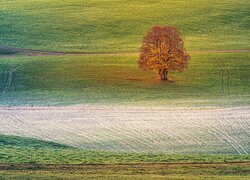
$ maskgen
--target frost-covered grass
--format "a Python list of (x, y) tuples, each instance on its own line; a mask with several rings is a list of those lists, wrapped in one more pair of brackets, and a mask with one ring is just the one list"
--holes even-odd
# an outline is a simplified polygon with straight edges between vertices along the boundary
[(250, 161), (250, 156), (248, 155), (217, 154), (169, 154), (159, 153), (155, 154), (151, 153), (122, 153), (103, 151), (89, 151), (71, 147), (51, 142), (43, 141), (31, 138), (27, 138), (15, 136), (0, 135), (0, 163), (18, 163), (16, 164), (25, 163), (52, 164), (116, 164), (139, 163), (161, 163), (188, 162), (193, 163), (197, 162), (204, 163), (235, 162), (246, 162)]
[(97, 105), (87, 106), (81, 105), (77, 106), (53, 107), (4, 107), (0, 109), (0, 133), (25, 136), (47, 140), (65, 144), (87, 150), (102, 151), (125, 152), (150, 153), (185, 154), (250, 154), (250, 145), (248, 140), (250, 136), (248, 129), (250, 122), (250, 111), (249, 107), (226, 108), (208, 108), (204, 109), (181, 107), (177, 108), (163, 107), (136, 107), (98, 106)]
[[(127, 153), (114, 153), (108, 152), (86, 151), (61, 145), (55, 143), (20, 137), (12, 136), (0, 135), (0, 178), (7, 179), (80, 179), (84, 178), (107, 179), (144, 179), (187, 178), (208, 178), (217, 179), (230, 178), (235, 179), (242, 178), (249, 179), (249, 155), (190, 155), (184, 154), (180, 155), (176, 154), (149, 154)], [(173, 164), (164, 164), (166, 163), (175, 163)], [(188, 164), (182, 163), (189, 162)]]

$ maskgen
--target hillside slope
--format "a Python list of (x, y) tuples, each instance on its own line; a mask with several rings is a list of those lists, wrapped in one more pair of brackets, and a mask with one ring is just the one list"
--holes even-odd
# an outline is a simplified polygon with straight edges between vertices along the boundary
[(182, 107), (178, 108), (154, 107), (138, 107), (96, 106), (76, 106), (54, 107), (20, 107), (0, 108), (0, 133), (26, 136), (36, 138), (53, 141), (87, 150), (102, 151), (124, 152), (181, 154), (185, 153), (192, 154), (250, 154), (250, 145), (249, 141), (250, 135), (248, 128), (250, 124), (250, 107), (224, 108), (207, 108), (202, 109)]
[(1, 177), (2, 163), (16, 163), (14, 164), (26, 163), (53, 164), (116, 164), (139, 163), (163, 163), (170, 162), (174, 163), (179, 162), (188, 162), (192, 163), (197, 162), (203, 163), (214, 162), (249, 162), (250, 158), (250, 155), (237, 155), (227, 154), (226, 156), (222, 154), (199, 155), (197, 154), (169, 154), (137, 153), (119, 153), (104, 151), (89, 151), (81, 149), (74, 148), (59, 144), (55, 143), (32, 138), (28, 138), (17, 136), (11, 136), (0, 134), (0, 179)]
[(63, 1), (57, 0), (27, 0), (23, 1), (15, 0), (0, 1), (0, 45), (6, 45), (16, 47), (21, 47), (35, 49), (66, 51), (105, 52), (137, 52), (142, 38), (147, 30), (154, 25), (174, 25), (184, 34), (188, 50), (215, 49), (250, 49), (249, 12), (250, 4), (248, 0), (218, 1), (197, 0), (183, 1), (166, 1), (162, 0), (152, 1), (145, 1), (137, 0), (133, 1), (115, 0), (105, 1), (95, 0), (91, 1), (83, 0), (67, 0)]
[(71, 56), (31, 57), (9, 58), (4, 58), (0, 59), (0, 105), (4, 106), (11, 105), (60, 105), (79, 104), (94, 103), (105, 104), (109, 103), (137, 105), (146, 105), (189, 106), (206, 106), (211, 105), (215, 106), (222, 105), (226, 106), (239, 105), (249, 105), (250, 86), (249, 73), (250, 66), (249, 61), (250, 53), (217, 53), (215, 54), (193, 54), (189, 64), (189, 68), (183, 72), (179, 73), (170, 73), (170, 78), (175, 82), (160, 82), (157, 78), (156, 73), (143, 71), (138, 68), (136, 63), (137, 55), (123, 55)]

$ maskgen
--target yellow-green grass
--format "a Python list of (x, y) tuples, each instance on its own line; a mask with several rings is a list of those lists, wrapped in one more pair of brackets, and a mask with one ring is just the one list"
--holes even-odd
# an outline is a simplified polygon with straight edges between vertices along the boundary
[[(50, 142), (42, 141), (34, 139), (20, 137), (0, 135), (0, 178), (19, 179), (56, 179), (60, 178), (67, 179), (91, 178), (112, 179), (122, 178), (123, 179), (150, 179), (177, 178), (203, 178), (207, 177), (214, 178), (249, 178), (249, 155), (225, 155), (221, 154), (213, 155), (200, 155), (148, 154), (124, 153), (119, 153), (87, 151), (81, 150)], [(184, 165), (183, 162), (190, 162)]]
[(222, 1), (192, 0), (188, 1), (182, 0), (178, 1), (168, 0), (147, 1), (137, 0), (132, 1), (126, 0), (110, 0), (106, 1), (96, 0), (67, 0), (63, 1), (57, 0), (6, 0), (0, 2), (0, 45), (37, 49), (65, 51), (106, 52), (137, 52), (141, 41), (147, 30), (154, 25), (175, 25), (183, 34), (188, 50), (221, 49), (250, 49), (249, 13), (250, 3), (248, 0), (220, 0)]
[(9, 170), (4, 170), (0, 171), (0, 178), (7, 179), (75, 179), (120, 179), (138, 179), (142, 180), (147, 179), (213, 179), (249, 179), (250, 177), (249, 163), (231, 164), (226, 163), (224, 164), (139, 164), (117, 165), (34, 165), (7, 165), (1, 166)]
[(32, 57), (0, 58), (0, 105), (63, 105), (89, 103), (95, 103), (104, 104), (108, 103), (141, 105), (145, 104), (152, 105), (190, 105), (221, 105), (225, 106), (238, 105), (249, 105), (250, 88), (250, 72), (249, 53), (216, 53), (214, 54), (193, 54), (189, 64), (189, 68), (183, 72), (177, 73), (170, 73), (170, 77), (175, 82), (162, 82), (156, 79), (156, 73), (140, 70), (137, 66), (137, 55), (104, 55), (82, 56), (64, 56)]
[(6, 179), (56, 179), (60, 178), (67, 179), (92, 178), (103, 179), (146, 179), (183, 178), (203, 178), (207, 177), (212, 178), (249, 178), (250, 174), (249, 167), (249, 163), (250, 159), (249, 155), (215, 154), (163, 154), (127, 153), (118, 153), (101, 151), (87, 151), (51, 142), (43, 141), (35, 139), (15, 136), (0, 135), (0, 178)]
[(92, 151), (75, 148), (51, 142), (39, 140), (38, 139), (21, 137), (17, 136), (1, 135), (0, 133), (0, 163), (25, 164), (25, 163), (48, 164), (127, 164), (150, 163), (178, 163), (182, 162), (191, 163), (215, 163), (250, 162), (250, 155), (221, 154), (180, 154), (158, 153), (130, 153), (122, 152), (122, 153), (106, 151)]

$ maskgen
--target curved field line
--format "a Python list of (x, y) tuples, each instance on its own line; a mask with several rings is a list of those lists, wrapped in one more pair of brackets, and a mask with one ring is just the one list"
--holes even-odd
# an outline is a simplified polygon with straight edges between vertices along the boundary
[(228, 140), (228, 138), (221, 134), (222, 132), (220, 134), (220, 130), (219, 128), (219, 132), (217, 128), (208, 127), (209, 129), (213, 131), (213, 132), (219, 136), (220, 139), (221, 137), (224, 141), (222, 141), (222, 142), (226, 141), (224, 142), (228, 142), (226, 143), (231, 146), (238, 154), (241, 154), (240, 150), (238, 150), (237, 146), (236, 146)]
[[(54, 127), (59, 128), (61, 130), (63, 131), (61, 132), (69, 132), (76, 135), (80, 136), (89, 140), (91, 139), (85, 136), (81, 133), (81, 134), (75, 131), (77, 130), (73, 129), (72, 129), (63, 125), (62, 124), (57, 122), (58, 123), (56, 123), (49, 121), (45, 121)], [(78, 145), (76, 146), (79, 147), (83, 147), (79, 145), (75, 142), (73, 141), (72, 141), (71, 142)]]
[[(135, 146), (130, 144), (121, 138), (110, 134), (109, 136), (114, 139), (118, 140), (118, 142), (123, 142), (120, 144), (122, 144), (128, 148), (129, 149), (134, 151), (135, 150), (139, 150), (138, 147)], [(93, 114), (94, 119), (98, 119), (94, 121), (104, 128), (109, 130), (111, 132), (115, 134), (116, 133), (118, 132), (115, 130), (110, 129), (108, 126), (102, 123), (101, 124), (101, 120), (98, 116), (94, 115)]]
[[(193, 122), (192, 124), (187, 120), (183, 120), (185, 119), (183, 117), (179, 117), (182, 121), (183, 122), (187, 123), (185, 124), (194, 125), (200, 129), (204, 127), (200, 125), (198, 125), (198, 124)], [(196, 136), (194, 139), (198, 142), (198, 145), (202, 145), (207, 144), (205, 141), (200, 138)], [(193, 136), (192, 134), (191, 136)]]
[[(229, 140), (230, 138), (231, 142), (232, 142), (237, 146), (246, 154), (248, 154), (248, 152), (236, 141), (233, 137), (229, 135), (228, 130), (226, 131), (227, 130), (223, 130), (226, 125), (230, 124), (230, 123), (227, 119), (226, 117), (222, 117), (222, 121), (220, 121), (221, 127), (222, 128), (218, 128), (224, 135), (228, 137)], [(235, 127), (233, 126), (231, 127), (234, 128), (235, 131)]]
[[(132, 55), (136, 55), (140, 53), (138, 52), (120, 52), (122, 53), (116, 52), (112, 53), (108, 52), (76, 52), (78, 51), (73, 52), (59, 51), (39, 50), (22, 48), (11, 47), (2, 45), (0, 45), (0, 49), (2, 50), (6, 50), (20, 53), (24, 55), (35, 56), (46, 56), (65, 55), (78, 55), (83, 56), (110, 55), (116, 55), (123, 56)], [(190, 51), (191, 54), (199, 54), (218, 53), (245, 53), (250, 52), (250, 50), (246, 49), (242, 50), (212, 50), (194, 51)], [(8, 55), (3, 55), (2, 57), (16, 57), (16, 55), (12, 55), (6, 56)]]
[(150, 108), (144, 107), (138, 108), (134, 107), (118, 107), (100, 106), (94, 105), (90, 106), (82, 106), (50, 107), (0, 107), (0, 132), (14, 135), (21, 134), (66, 144), (81, 148), (95, 150), (129, 151), (130, 152), (191, 152), (212, 153), (221, 152), (243, 154), (248, 154), (250, 147), (248, 143), (250, 120), (250, 108), (246, 107), (206, 109), (201, 110), (197, 109), (189, 109), (179, 108), (173, 109), (165, 107), (160, 108)]
[[(96, 138), (98, 137), (91, 136), (91, 139), (90, 136), (89, 138), (87, 134), (82, 132), (83, 131), (80, 131), (77, 129), (67, 126), (66, 126), (63, 124), (58, 122), (58, 120), (55, 124), (55, 122), (47, 121), (48, 123), (52, 124), (56, 127), (62, 128), (63, 129), (74, 134), (78, 134), (77, 135), (85, 138), (89, 141), (87, 142), (91, 142), (96, 141), (97, 143), (100, 139)], [(58, 114), (55, 116), (59, 118), (61, 117), (58, 117)]]
[[(177, 129), (176, 131), (180, 133), (178, 134), (183, 134), (189, 138), (187, 139), (190, 139), (194, 142), (199, 145), (199, 142), (193, 138), (186, 132), (181, 132)], [(176, 115), (172, 115), (172, 117), (176, 120), (178, 119), (174, 116)], [(184, 141), (187, 141), (184, 139), (183, 137)]]
[[(23, 122), (21, 121), (16, 116), (16, 118), (12, 116), (9, 116), (9, 120), (10, 119), (15, 123), (11, 123), (11, 125), (9, 122), (8, 126), (13, 127), (15, 128), (13, 129), (17, 129), (21, 131), (22, 132), (24, 132), (24, 134), (27, 134), (31, 136), (32, 137), (41, 138), (41, 135), (40, 137), (37, 133), (33, 133), (35, 132), (28, 130), (30, 129), (25, 130), (25, 129), (19, 127), (16, 122), (19, 121), (21, 123)], [(48, 140), (48, 141), (51, 139), (44, 137), (42, 137), (44, 140)], [(34, 127), (31, 128), (34, 129)]]
[[(236, 141), (233, 137), (229, 135), (227, 131), (221, 129), (221, 131), (223, 131), (229, 138), (230, 140), (231, 138), (231, 142), (232, 141), (246, 154), (248, 154), (248, 152)], [(222, 120), (222, 122), (224, 125), (225, 127), (225, 124)], [(227, 118), (223, 117), (224, 120)]]
[(17, 69), (17, 67), (13, 68), (11, 68), (7, 73), (7, 75), (4, 82), (3, 87), (2, 95), (3, 94), (4, 94), (9, 90), (11, 89), (12, 82), (13, 76), (13, 72), (14, 74)]
[[(248, 142), (250, 145), (250, 125), (247, 124), (247, 121), (242, 118), (241, 117), (242, 121), (241, 123), (236, 123), (243, 129), (245, 129), (247, 126), (248, 132), (247, 130), (248, 134), (247, 137), (241, 136), (240, 137), (244, 142)], [(239, 120), (235, 118), (237, 117), (233, 117), (233, 118), (235, 121)]]
[[(141, 139), (141, 141), (136, 138), (137, 137), (139, 136), (134, 136), (133, 138), (133, 136), (128, 134), (127, 132), (126, 134), (129, 138), (134, 140), (135, 141), (139, 144), (143, 144), (146, 147), (150, 149), (152, 149), (152, 145), (151, 145), (153, 141), (154, 140), (149, 140), (148, 137), (143, 139), (142, 141)], [(119, 114), (119, 118), (122, 118), (124, 120), (129, 121), (127, 120), (134, 121), (135, 114), (132, 115), (132, 118), (128, 116), (127, 112), (126, 115), (123, 115)], [(144, 134), (145, 136), (143, 137), (146, 137), (146, 133), (143, 131), (136, 131), (136, 129), (132, 128), (131, 127), (130, 132), (133, 132), (133, 135), (140, 135)], [(140, 123), (136, 123), (139, 124), (143, 123), (142, 122), (141, 120)], [(129, 125), (132, 127), (132, 124)]]
[[(239, 154), (241, 154), (240, 150), (236, 147), (238, 146), (236, 145), (230, 141), (229, 137), (220, 129), (216, 127), (206, 126), (216, 134), (218, 134), (220, 138), (221, 138), (225, 141)], [(209, 124), (208, 122), (207, 124)]]
[[(148, 134), (146, 134), (146, 132), (143, 133), (143, 130), (141, 133), (141, 131), (135, 134), (139, 134), (138, 133), (142, 135), (142, 134), (147, 135), (147, 137), (148, 138), (150, 138), (150, 143), (154, 142), (153, 137), (154, 139), (155, 135), (163, 137), (171, 137), (181, 144), (182, 145), (186, 145), (181, 141), (178, 139), (183, 139), (183, 138), (179, 136), (177, 139), (176, 135), (177, 137), (178, 135), (171, 130), (166, 128), (164, 125), (163, 127), (161, 128), (166, 130), (164, 131), (159, 131), (161, 132), (153, 131), (151, 130), (147, 132)], [(143, 120), (141, 120), (139, 124), (140, 124), (143, 129), (145, 129), (145, 127), (148, 127), (148, 124)], [(150, 136), (149, 137), (148, 135), (150, 132)], [(145, 140), (146, 138), (142, 139)], [(132, 114), (137, 114), (135, 113), (134, 113)], [(152, 129), (152, 124), (151, 127)], [(134, 120), (133, 118), (132, 120)], [(144, 123), (144, 127), (143, 125)], [(152, 146), (151, 147), (152, 149)]]
[[(238, 143), (236, 142), (238, 141), (236, 141), (225, 131), (221, 129), (217, 129), (220, 131), (222, 132), (220, 133), (223, 133), (231, 142), (232, 145), (233, 143), (235, 147), (238, 146), (237, 150), (239, 148), (240, 149), (246, 154), (248, 154), (242, 146)], [(240, 154), (242, 154), (241, 151)]]
[[(53, 122), (49, 120), (46, 120), (46, 122), (54, 126), (54, 127), (58, 127), (58, 128), (63, 130), (63, 132), (67, 132), (72, 133), (72, 135), (74, 134), (84, 138), (84, 139), (88, 141), (88, 143), (92, 143), (96, 142), (97, 143), (101, 140), (99, 136), (99, 138), (92, 135), (90, 138), (86, 133), (82, 133), (84, 132), (78, 130), (78, 129), (67, 126), (66, 126), (63, 124), (57, 121), (58, 122)], [(58, 114), (54, 117), (60, 118), (60, 113), (58, 116)], [(78, 147), (84, 148), (82, 146), (78, 145)], [(76, 142), (73, 143), (77, 144)]]
[(2, 84), (2, 94), (4, 94), (5, 87), (8, 80), (8, 76), (9, 74), (7, 70), (5, 72), (5, 77)]
[[(222, 143), (226, 143), (225, 142), (230, 146), (239, 154), (241, 154), (240, 152), (234, 144), (230, 143), (230, 141), (226, 140), (228, 139), (224, 137), (217, 129), (218, 128), (212, 127), (211, 126), (207, 120), (206, 119), (206, 124), (205, 122), (204, 127), (208, 128), (209, 130), (213, 132), (214, 133), (209, 133), (216, 138), (216, 139)], [(208, 130), (207, 132), (209, 132)]]
[[(8, 124), (11, 126), (17, 129), (19, 129), (25, 133), (29, 134), (30, 135), (32, 136), (30, 137), (35, 137), (44, 139), (50, 141), (51, 141), (51, 137), (50, 139), (49, 136), (44, 136), (44, 133), (48, 135), (48, 133), (43, 131), (43, 137), (42, 135), (35, 132), (34, 131), (35, 128), (37, 131), (37, 128), (33, 126), (31, 126), (27, 123), (23, 121), (22, 120), (18, 115), (14, 115), (16, 116), (14, 117), (10, 115), (9, 118), (13, 120), (13, 122), (16, 122), (18, 121), (19, 123), (24, 124), (29, 128), (26, 130), (22, 128), (20, 128), (20, 126)], [(67, 141), (72, 145), (76, 147), (81, 147), (78, 144), (70, 140), (64, 138), (60, 136), (57, 136), (57, 140), (58, 139), (63, 142)], [(42, 132), (40, 128), (39, 131), (41, 131)], [(55, 137), (55, 133), (53, 136)], [(15, 124), (17, 123), (13, 123)]]
[[(153, 137), (154, 134), (155, 136), (155, 134), (159, 136), (166, 137), (170, 137), (174, 139), (181, 145), (185, 145), (186, 144), (182, 142), (184, 141), (185, 143), (185, 139), (184, 138), (180, 136), (176, 133), (170, 129), (164, 124), (164, 126), (162, 123), (161, 127), (163, 131), (158, 131), (160, 132), (154, 131), (150, 131), (151, 136)], [(153, 118), (154, 117), (162, 117), (162, 115), (158, 116), (155, 115), (157, 114), (154, 114)], [(153, 111), (153, 113), (159, 113), (157, 111)], [(166, 118), (164, 115), (164, 119)], [(145, 113), (144, 111), (143, 113)]]

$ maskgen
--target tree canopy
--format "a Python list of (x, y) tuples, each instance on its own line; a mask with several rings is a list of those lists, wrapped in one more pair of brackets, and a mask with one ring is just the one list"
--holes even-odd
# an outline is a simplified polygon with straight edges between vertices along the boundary
[(168, 71), (181, 71), (187, 68), (188, 61), (190, 57), (184, 48), (184, 44), (180, 34), (174, 26), (153, 26), (148, 32), (144, 38), (140, 50), (140, 57), (138, 63), (140, 68), (146, 70), (153, 70), (157, 72), (161, 80), (168, 80)]

